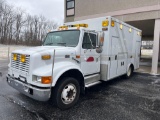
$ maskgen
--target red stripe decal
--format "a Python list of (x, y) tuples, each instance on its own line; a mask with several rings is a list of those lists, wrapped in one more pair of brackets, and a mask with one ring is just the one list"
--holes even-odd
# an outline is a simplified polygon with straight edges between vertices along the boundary
[(87, 60), (87, 62), (93, 62), (94, 60), (94, 58), (93, 57), (89, 57)]

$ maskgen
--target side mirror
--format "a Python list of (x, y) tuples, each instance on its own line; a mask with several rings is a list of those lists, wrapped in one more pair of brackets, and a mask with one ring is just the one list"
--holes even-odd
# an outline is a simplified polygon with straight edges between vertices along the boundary
[(103, 51), (102, 48), (102, 47), (104, 43), (104, 32), (102, 31), (100, 32), (98, 32), (98, 38), (97, 42), (96, 51), (97, 53), (101, 53)]
[(98, 42), (97, 43), (99, 44), (96, 44), (100, 47), (103, 46), (104, 40), (104, 32), (102, 31), (100, 32), (98, 32)]

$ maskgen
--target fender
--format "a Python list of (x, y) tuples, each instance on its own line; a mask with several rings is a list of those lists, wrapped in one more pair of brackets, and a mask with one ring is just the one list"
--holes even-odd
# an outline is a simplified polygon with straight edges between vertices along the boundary
[[(74, 69), (75, 69), (81, 72), (82, 74), (83, 76), (83, 74), (79, 66), (76, 64), (72, 62), (66, 61), (68, 62), (57, 62), (54, 64), (53, 73), (52, 86), (56, 86), (55, 85), (60, 76), (67, 71)], [(33, 71), (33, 75), (40, 76), (51, 76), (52, 74), (52, 64), (48, 64), (50, 65), (43, 66)]]
[(33, 71), (33, 75), (40, 76), (51, 76), (52, 74), (52, 64), (47, 64), (49, 65), (42, 66), (38, 68)]
[(133, 63), (129, 63), (127, 67), (127, 69), (126, 74), (129, 68), (131, 64), (132, 65), (133, 65), (134, 68), (134, 64)]
[(56, 84), (61, 75), (66, 72), (70, 70), (75, 69), (82, 73), (83, 76), (83, 74), (79, 66), (76, 64), (72, 62), (59, 62), (54, 64), (53, 73), (53, 81), (52, 86), (53, 88)]

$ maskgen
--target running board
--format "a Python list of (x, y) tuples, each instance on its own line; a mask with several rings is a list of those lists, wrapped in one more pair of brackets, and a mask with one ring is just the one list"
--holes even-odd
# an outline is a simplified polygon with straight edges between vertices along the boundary
[(98, 81), (88, 84), (86, 84), (85, 87), (87, 87), (87, 88), (101, 83), (100, 81)]

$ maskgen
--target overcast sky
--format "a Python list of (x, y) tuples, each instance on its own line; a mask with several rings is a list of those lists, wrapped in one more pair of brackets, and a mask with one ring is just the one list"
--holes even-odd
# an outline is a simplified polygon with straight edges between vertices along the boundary
[(64, 17), (64, 0), (7, 0), (8, 3), (13, 5), (17, 7), (20, 7), (26, 11), (26, 12), (31, 14), (32, 15), (42, 15), (46, 17), (48, 19), (53, 20), (59, 23), (63, 23)]

